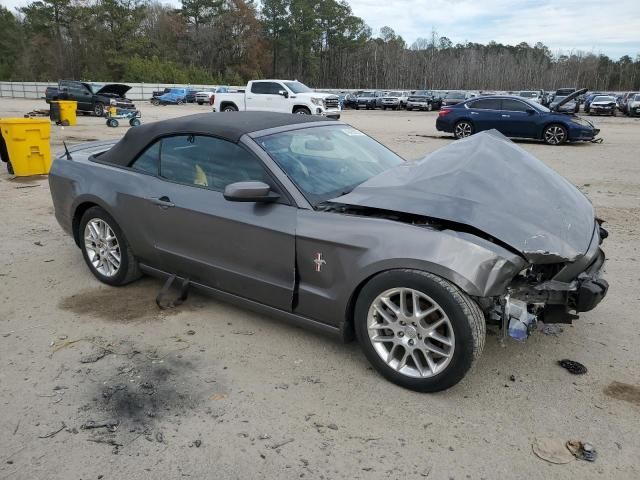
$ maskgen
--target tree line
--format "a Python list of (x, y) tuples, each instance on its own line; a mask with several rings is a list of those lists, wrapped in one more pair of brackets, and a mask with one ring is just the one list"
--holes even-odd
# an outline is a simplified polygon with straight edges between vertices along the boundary
[(487, 90), (552, 89), (563, 86), (616, 91), (640, 89), (640, 53), (633, 58), (627, 54), (616, 61), (607, 56), (581, 52), (554, 55), (544, 43), (509, 45), (494, 43), (455, 43), (433, 31), (409, 45), (389, 27), (383, 27), (377, 35), (361, 18), (355, 16), (345, 0), (263, 0), (259, 5), (250, 0), (182, 0), (180, 9), (149, 0), (37, 0), (13, 12), (0, 5), (0, 79), (19, 81), (54, 81), (61, 78), (94, 81), (109, 81), (240, 85), (250, 79), (268, 77), (297, 79), (315, 88), (345, 88), (414, 89), (418, 88)]

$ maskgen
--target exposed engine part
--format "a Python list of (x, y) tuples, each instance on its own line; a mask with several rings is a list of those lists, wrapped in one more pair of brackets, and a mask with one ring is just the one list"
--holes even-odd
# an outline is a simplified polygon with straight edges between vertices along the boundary
[(521, 300), (513, 299), (508, 295), (505, 296), (500, 304), (495, 306), (490, 313), (490, 320), (501, 323), (504, 335), (512, 338), (518, 341), (525, 341), (533, 330), (537, 327), (537, 316), (529, 312), (527, 303)]

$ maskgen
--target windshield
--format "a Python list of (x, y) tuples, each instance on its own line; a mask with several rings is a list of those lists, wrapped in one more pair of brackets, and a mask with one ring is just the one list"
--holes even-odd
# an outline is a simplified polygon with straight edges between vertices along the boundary
[(640, 101), (640, 94), (636, 95), (634, 97), (634, 101)]
[(294, 93), (298, 94), (299, 93), (305, 93), (314, 91), (305, 85), (299, 82), (295, 81), (296, 82), (284, 82), (287, 87), (288, 88)]
[(390, 92), (388, 95), (388, 96), (393, 97), (401, 97), (402, 95), (402, 93), (400, 92)]
[(553, 102), (554, 103), (558, 103), (566, 98), (566, 96), (555, 96)]
[(465, 96), (464, 92), (451, 92), (446, 95), (446, 98), (460, 99), (464, 99), (465, 97)]
[(360, 93), (359, 96), (364, 97), (372, 97), (374, 96), (374, 92), (365, 91), (365, 92)]
[(315, 205), (347, 193), (366, 180), (403, 162), (402, 158), (363, 133), (347, 125), (313, 127), (279, 133), (258, 138), (256, 142), (268, 153), (311, 203)]
[(538, 92), (532, 91), (523, 91), (519, 93), (520, 98), (521, 97), (530, 98), (535, 98), (538, 96)]
[(610, 96), (596, 96), (593, 100), (593, 102), (615, 102), (615, 101), (614, 97)]
[(414, 95), (417, 96), (425, 96), (429, 95), (429, 92), (425, 90), (417, 90)]

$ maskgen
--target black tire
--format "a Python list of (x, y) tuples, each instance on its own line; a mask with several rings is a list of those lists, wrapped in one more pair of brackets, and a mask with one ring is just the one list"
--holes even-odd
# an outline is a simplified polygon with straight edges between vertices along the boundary
[[(131, 250), (124, 234), (117, 223), (103, 208), (97, 206), (88, 209), (83, 215), (79, 223), (78, 237), (80, 241), (83, 257), (90, 270), (97, 279), (106, 284), (114, 286), (119, 286), (127, 284), (137, 279), (141, 276), (137, 261), (134, 256)], [(115, 275), (111, 276), (106, 276), (102, 274), (94, 267), (89, 259), (87, 251), (84, 242), (84, 233), (87, 223), (93, 219), (99, 219), (107, 223), (114, 233), (120, 248), (121, 263), (119, 268)]]
[(560, 145), (566, 142), (568, 138), (568, 133), (566, 127), (560, 124), (550, 124), (544, 128), (542, 138), (545, 143), (549, 145)]
[(99, 117), (103, 117), (105, 113), (105, 111), (104, 104), (100, 102), (95, 102), (93, 112), (95, 116)]
[(199, 106), (200, 104), (200, 106), (204, 104), (204, 102), (198, 101), (199, 102), (197, 102)]
[(150, 101), (151, 104), (155, 106), (157, 106), (161, 103), (160, 102), (157, 98), (152, 98)]
[(132, 127), (136, 127), (141, 125), (141, 121), (137, 118), (132, 118), (129, 122), (130, 126)]
[(236, 106), (228, 104), (230, 105), (225, 105), (225, 107), (221, 110), (224, 112), (237, 112), (238, 110)]
[(311, 114), (310, 110), (306, 107), (297, 107), (293, 109), (293, 114), (307, 115), (311, 115)]
[(472, 122), (468, 120), (461, 120), (455, 124), (454, 129), (454, 138), (459, 139), (465, 138), (471, 135), (475, 132), (474, 126)]
[(176, 103), (178, 104), (176, 105), (182, 105), (186, 102), (182, 101), (184, 100), (178, 99)]
[[(420, 392), (435, 392), (447, 389), (460, 382), (480, 356), (484, 347), (486, 334), (486, 325), (484, 316), (476, 302), (450, 282), (428, 272), (412, 270), (392, 270), (377, 275), (366, 284), (361, 291), (356, 302), (354, 321), (356, 334), (365, 355), (377, 371), (390, 381), (405, 388)], [(424, 378), (411, 377), (400, 373), (386, 363), (375, 350), (368, 334), (367, 318), (371, 304), (383, 291), (399, 287), (403, 287), (417, 290), (429, 296), (443, 309), (448, 317), (455, 336), (453, 356), (444, 370), (430, 377)]]

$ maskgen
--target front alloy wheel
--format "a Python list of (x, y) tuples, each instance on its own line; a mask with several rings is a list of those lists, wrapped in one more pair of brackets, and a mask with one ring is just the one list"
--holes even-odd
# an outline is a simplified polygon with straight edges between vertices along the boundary
[(400, 287), (387, 290), (378, 295), (371, 304), (367, 318), (369, 338), (376, 352), (387, 365), (402, 374), (410, 377), (429, 378), (444, 370), (451, 360), (455, 347), (455, 335), (448, 317), (440, 305), (421, 291)]
[(94, 112), (95, 116), (99, 117), (103, 117), (104, 115), (104, 110), (105, 112), (104, 105), (101, 103), (99, 102), (94, 105)]
[(546, 127), (543, 133), (543, 139), (547, 144), (552, 145), (559, 145), (563, 143), (567, 140), (567, 131), (563, 126), (559, 125), (551, 125)]
[(455, 138), (460, 139), (468, 137), (473, 134), (473, 125), (468, 121), (460, 121), (455, 125), (454, 130), (454, 134)]
[(433, 392), (447, 389), (460, 381), (481, 353), (485, 342), (486, 328), (484, 315), (475, 301), (447, 280), (427, 272), (414, 270), (390, 270), (377, 275), (363, 287), (356, 301), (354, 320), (355, 331), (364, 353), (375, 369), (390, 381), (408, 389), (423, 392)]

